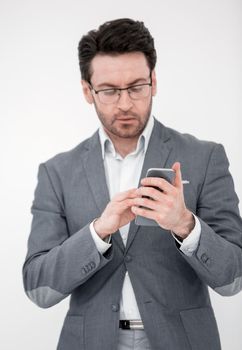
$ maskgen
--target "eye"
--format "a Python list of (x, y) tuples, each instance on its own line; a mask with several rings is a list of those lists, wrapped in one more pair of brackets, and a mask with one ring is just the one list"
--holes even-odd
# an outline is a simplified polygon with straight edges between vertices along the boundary
[(134, 87), (130, 87), (129, 90), (131, 93), (138, 93), (142, 92), (143, 88), (143, 86), (132, 86)]
[(115, 96), (117, 94), (117, 90), (115, 89), (108, 89), (110, 90), (106, 90), (102, 91), (102, 94), (105, 96)]

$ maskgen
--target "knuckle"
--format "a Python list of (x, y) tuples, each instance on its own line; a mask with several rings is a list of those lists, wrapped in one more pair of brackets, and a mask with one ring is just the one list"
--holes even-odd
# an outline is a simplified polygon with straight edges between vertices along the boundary
[(173, 200), (167, 200), (167, 204), (168, 208), (173, 208), (174, 204)]

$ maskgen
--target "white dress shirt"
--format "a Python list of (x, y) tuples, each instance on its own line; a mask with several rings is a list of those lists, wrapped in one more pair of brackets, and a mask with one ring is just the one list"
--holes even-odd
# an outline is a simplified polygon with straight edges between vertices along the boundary
[[(121, 157), (116, 151), (112, 142), (105, 132), (102, 126), (99, 129), (99, 134), (105, 171), (107, 185), (111, 199), (116, 194), (127, 190), (131, 188), (137, 188), (147, 148), (154, 124), (154, 118), (150, 117), (148, 122), (144, 130), (138, 140), (136, 149), (124, 158)], [(137, 320), (141, 319), (134, 292), (129, 276), (128, 272), (126, 272), (122, 292), (122, 296), (120, 302), (120, 319)], [(181, 242), (173, 235), (174, 238), (179, 242), (181, 251), (188, 256), (191, 256), (196, 249), (199, 241), (201, 229), (200, 223), (194, 214), (195, 222), (195, 227), (188, 237)], [(111, 244), (104, 241), (98, 236), (94, 229), (93, 222), (90, 225), (91, 233), (98, 250), (103, 255), (111, 246)], [(124, 245), (127, 243), (128, 233), (130, 224), (127, 224), (119, 229)]]

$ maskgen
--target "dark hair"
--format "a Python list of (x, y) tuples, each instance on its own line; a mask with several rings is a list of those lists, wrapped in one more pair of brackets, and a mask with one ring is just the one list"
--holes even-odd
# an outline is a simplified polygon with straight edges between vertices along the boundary
[(78, 46), (78, 55), (81, 74), (83, 80), (90, 81), (91, 75), (91, 71), (90, 67), (92, 59), (98, 54), (108, 54), (113, 55), (134, 52), (142, 52), (145, 56), (151, 72), (154, 68), (156, 63), (156, 51), (154, 47), (154, 40), (149, 31), (143, 24), (145, 23), (126, 18), (106, 22), (99, 27), (98, 30), (92, 30), (82, 37)]

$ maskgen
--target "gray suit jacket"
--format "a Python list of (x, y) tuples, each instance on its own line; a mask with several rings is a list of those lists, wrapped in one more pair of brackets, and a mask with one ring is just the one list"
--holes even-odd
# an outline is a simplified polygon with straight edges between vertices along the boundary
[(39, 306), (45, 308), (52, 306), (71, 294), (70, 307), (65, 319), (58, 346), (58, 350), (115, 350), (117, 345), (119, 314), (119, 304), (125, 272), (128, 270), (146, 332), (153, 350), (220, 350), (220, 344), (218, 331), (207, 288), (209, 286), (222, 295), (232, 295), (242, 290), (242, 223), (238, 208), (238, 201), (231, 176), (228, 170), (228, 163), (223, 147), (216, 143), (200, 141), (189, 135), (184, 135), (165, 127), (156, 120), (146, 154), (141, 178), (145, 176), (147, 169), (151, 167), (171, 167), (176, 160), (181, 162), (183, 178), (190, 181), (189, 185), (184, 186), (185, 203), (198, 217), (201, 224), (201, 234), (199, 246), (191, 258), (180, 252), (171, 233), (158, 227), (140, 227), (131, 222), (127, 245), (124, 247), (119, 231), (112, 236), (112, 246), (103, 256), (98, 252), (89, 230), (90, 222), (101, 214), (109, 200), (98, 132), (72, 150), (58, 155), (40, 166), (36, 191), (32, 209), (33, 219), (26, 260), (23, 269), (24, 284), (27, 295)]

